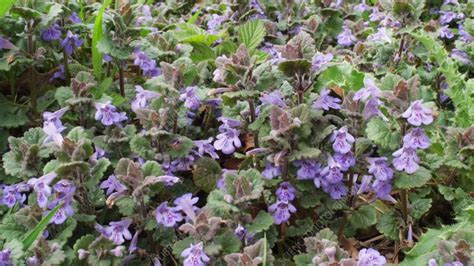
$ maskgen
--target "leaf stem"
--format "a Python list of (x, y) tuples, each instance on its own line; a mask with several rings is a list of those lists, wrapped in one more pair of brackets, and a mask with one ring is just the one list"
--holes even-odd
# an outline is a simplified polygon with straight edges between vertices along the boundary
[(120, 61), (118, 65), (119, 73), (119, 81), (120, 91), (120, 95), (123, 97), (125, 97), (124, 80), (124, 73), (123, 68), (121, 64), (121, 62)]

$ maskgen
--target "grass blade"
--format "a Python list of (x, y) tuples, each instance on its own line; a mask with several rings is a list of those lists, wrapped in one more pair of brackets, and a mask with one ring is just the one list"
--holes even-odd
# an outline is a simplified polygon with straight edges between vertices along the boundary
[(101, 39), (103, 34), (103, 27), (102, 22), (103, 14), (106, 8), (110, 5), (111, 1), (112, 0), (106, 0), (99, 11), (94, 23), (94, 26), (92, 40), (92, 52), (93, 68), (94, 74), (98, 80), (101, 80), (102, 68), (102, 53), (98, 50), (97, 45)]
[(0, 6), (0, 18), (4, 16), (7, 12), (13, 5), (16, 1), (17, 0), (2, 0)]
[(28, 250), (34, 242), (42, 233), (46, 228), (49, 223), (58, 210), (62, 207), (63, 203), (59, 204), (53, 209), (49, 212), (47, 216), (46, 216), (38, 223), (34, 229), (27, 234), (23, 241), (22, 240), (24, 250)]

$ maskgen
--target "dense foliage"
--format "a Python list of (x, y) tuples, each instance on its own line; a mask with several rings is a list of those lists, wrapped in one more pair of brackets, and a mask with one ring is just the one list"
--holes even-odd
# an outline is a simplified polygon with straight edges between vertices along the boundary
[(0, 171), (0, 265), (382, 265), (392, 263), (406, 265), (474, 265), (474, 2), (470, 0), (390, 0), (342, 1), (281, 0), (177, 1), (87, 1), (2, 0), (0, 9), (0, 146), (3, 156)]

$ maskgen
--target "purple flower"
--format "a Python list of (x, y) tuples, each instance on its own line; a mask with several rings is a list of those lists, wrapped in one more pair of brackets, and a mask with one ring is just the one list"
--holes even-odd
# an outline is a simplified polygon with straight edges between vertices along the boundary
[(12, 266), (14, 265), (11, 258), (11, 250), (7, 248), (1, 251), (0, 252), (0, 265), (3, 266)]
[(63, 64), (60, 64), (59, 66), (59, 70), (53, 73), (53, 75), (50, 79), (49, 81), (52, 81), (60, 79), (61, 80), (65, 80), (66, 78), (65, 73), (65, 69)]
[(343, 182), (339, 182), (335, 183), (323, 183), (323, 189), (326, 193), (330, 194), (331, 198), (335, 200), (338, 200), (344, 197), (347, 193), (347, 189)]
[(12, 49), (16, 47), (7, 39), (0, 36), (0, 50), (5, 49)]
[(458, 27), (459, 32), (459, 40), (466, 43), (470, 43), (474, 42), (474, 37), (468, 33), (468, 32), (464, 30), (464, 27), (461, 23)]
[(448, 28), (448, 26), (443, 26), (445, 27), (441, 27), (439, 31), (439, 37), (447, 39), (451, 39), (454, 38), (454, 35), (451, 29)]
[(286, 108), (287, 106), (286, 102), (284, 100), (282, 95), (280, 91), (276, 90), (269, 93), (265, 93), (259, 98), (262, 103), (262, 104), (275, 105), (281, 108)]
[(472, 62), (469, 55), (465, 52), (461, 50), (457, 49), (452, 49), (451, 53), (451, 57), (464, 64), (471, 64)]
[(184, 102), (184, 106), (190, 110), (194, 111), (198, 109), (201, 105), (201, 101), (198, 96), (197, 93), (198, 87), (196, 86), (190, 86), (192, 87), (187, 87), (184, 92), (180, 94), (179, 100)]
[(249, 4), (249, 6), (250, 8), (255, 10), (256, 12), (256, 14), (252, 15), (252, 19), (266, 19), (266, 17), (265, 13), (261, 4), (258, 0), (251, 0)]
[(197, 149), (197, 154), (198, 152), (199, 156), (204, 156), (205, 153), (209, 155), (214, 159), (219, 159), (219, 157), (215, 150), (214, 146), (212, 145), (213, 137), (211, 137), (206, 140), (199, 140), (193, 141), (194, 145)]
[(19, 183), (19, 184), (10, 185), (10, 186), (3, 185), (3, 193), (1, 198), (0, 203), (7, 206), (7, 207), (12, 208), (17, 202), (21, 204), (22, 203), (26, 200), (26, 195), (21, 193), (29, 190), (29, 186), (23, 183)]
[(373, 98), (367, 101), (363, 111), (363, 118), (367, 120), (375, 116), (379, 116), (380, 117), (385, 121), (389, 121), (387, 117), (380, 111), (379, 106), (383, 105), (382, 104), (382, 100), (381, 102), (378, 98)]
[(342, 46), (350, 46), (357, 40), (353, 34), (350, 28), (346, 26), (343, 26), (342, 32), (337, 36), (337, 43)]
[(441, 14), (440, 19), (440, 23), (443, 25), (449, 24), (452, 21), (457, 17), (455, 12), (447, 11), (440, 11), (439, 13)]
[(208, 32), (211, 34), (217, 34), (218, 32), (217, 28), (218, 29), (221, 25), (222, 26), (225, 21), (228, 20), (228, 16), (227, 15), (223, 15), (213, 14), (209, 16), (211, 17), (210, 18), (207, 22)]
[[(71, 199), (70, 198), (66, 201), (65, 201), (64, 205), (60, 208), (58, 210), (54, 215), (50, 222), (48, 223), (60, 224), (64, 223), (68, 217), (70, 217), (74, 215), (74, 210), (71, 205), (70, 202)], [(48, 212), (44, 213), (47, 214)]]
[(196, 212), (198, 208), (194, 206), (199, 200), (199, 199), (200, 198), (196, 197), (193, 198), (191, 193), (187, 193), (176, 199), (175, 199), (174, 203), (177, 207), (176, 208), (184, 212), (188, 218), (190, 218), (193, 222), (196, 218)]
[(114, 192), (121, 192), (126, 190), (127, 188), (126, 186), (121, 183), (120, 182), (116, 177), (115, 175), (110, 175), (107, 180), (105, 180), (100, 184), (100, 188), (103, 189), (107, 189), (106, 194), (107, 195), (109, 195), (113, 193)]
[(96, 224), (96, 230), (102, 234), (103, 236), (112, 241), (115, 245), (119, 245), (124, 244), (125, 240), (129, 240), (133, 237), (132, 236), (128, 228), (132, 223), (132, 219), (126, 219), (116, 222), (111, 222), (110, 221), (109, 226), (104, 227), (98, 224)]
[(405, 146), (393, 153), (394, 158), (393, 160), (393, 164), (395, 168), (399, 171), (403, 171), (403, 170), (407, 173), (411, 174), (415, 172), (418, 168), (419, 158), (417, 154), (416, 153), (416, 149), (411, 147)]
[(361, 12), (361, 13), (365, 11), (369, 10), (369, 7), (365, 2), (364, 0), (363, 2), (359, 4), (354, 7), (354, 11)]
[(149, 58), (148, 55), (141, 51), (138, 51), (134, 53), (135, 57), (134, 62), (135, 65), (139, 66), (143, 73), (146, 77), (151, 78), (160, 75), (161, 73), (160, 69), (156, 67), (156, 61), (152, 59)]
[(101, 121), (103, 125), (108, 126), (109, 126), (115, 123), (119, 123), (127, 119), (125, 112), (121, 112), (121, 113), (116, 112), (116, 107), (111, 104), (109, 100), (105, 103), (95, 103), (94, 105), (96, 109), (95, 118), (96, 120)]
[(122, 257), (124, 254), (125, 250), (125, 246), (119, 245), (121, 246), (117, 246), (113, 249), (109, 250), (109, 253), (112, 255), (116, 257)]
[(339, 104), (343, 101), (342, 100), (338, 98), (330, 96), (330, 91), (326, 89), (322, 89), (324, 90), (321, 90), (319, 99), (315, 101), (312, 105), (313, 108), (317, 109), (321, 109), (327, 111), (330, 109), (341, 109), (341, 105)]
[(155, 215), (157, 223), (160, 224), (164, 225), (166, 227), (173, 227), (179, 222), (183, 220), (182, 216), (179, 212), (179, 208), (173, 207), (168, 207), (168, 202), (166, 201), (159, 205), (155, 211)]
[(392, 186), (390, 182), (391, 181), (386, 181), (378, 180), (378, 179), (374, 181), (372, 185), (372, 190), (376, 192), (377, 197), (383, 200), (386, 200), (394, 202), (395, 201), (396, 202), (391, 196), (390, 194), (392, 190)]
[(369, 19), (371, 22), (380, 21), (387, 17), (387, 13), (386, 15), (385, 13), (380, 11), (377, 7), (376, 7), (372, 9), (372, 13), (369, 15)]
[(372, 34), (368, 36), (367, 40), (372, 42), (387, 43), (391, 43), (391, 41), (390, 32), (387, 32), (387, 28), (385, 27), (379, 27), (377, 32)]
[(293, 166), (294, 165), (299, 168), (297, 171), (297, 179), (302, 180), (314, 179), (315, 178), (319, 176), (320, 176), (321, 168), (321, 164), (319, 163), (315, 160), (310, 159), (307, 159), (303, 160), (298, 160), (293, 162)]
[(368, 169), (368, 173), (373, 174), (378, 180), (385, 181), (391, 180), (393, 176), (393, 169), (391, 168), (390, 167), (386, 157), (376, 157), (372, 158), (366, 158), (369, 163)]
[(385, 257), (381, 255), (378, 251), (371, 248), (367, 249), (363, 248), (365, 249), (360, 250), (358, 255), (359, 259), (358, 258), (357, 266), (369, 266), (384, 265), (387, 263)]
[(219, 117), (217, 120), (223, 123), (222, 124), (220, 127), (219, 125), (219, 129), (221, 132), (226, 130), (229, 127), (233, 128), (242, 126), (242, 124), (239, 120), (228, 118), (223, 117)]
[(131, 104), (131, 108), (135, 113), (138, 109), (142, 109), (147, 107), (150, 102), (150, 101), (161, 96), (161, 94), (156, 92), (143, 89), (144, 88), (138, 85), (136, 86), (135, 87), (136, 95), (134, 99)]
[(273, 178), (281, 175), (281, 168), (272, 163), (268, 162), (267, 161), (265, 168), (262, 172), (262, 176), (266, 179), (273, 179)]
[(245, 238), (247, 234), (247, 230), (240, 224), (238, 224), (238, 225), (234, 231), (234, 235), (238, 237), (241, 240), (245, 239)]
[(330, 138), (330, 139), (333, 143), (332, 146), (334, 150), (335, 151), (339, 153), (344, 154), (350, 151), (352, 147), (352, 145), (355, 141), (354, 137), (349, 133), (348, 132), (348, 128), (345, 126), (337, 130), (335, 130)]
[(360, 186), (359, 184), (358, 186), (356, 190), (355, 190), (357, 195), (359, 195), (363, 193), (365, 193), (371, 190), (371, 183), (373, 176), (369, 175), (363, 175), (362, 178)]
[(404, 146), (415, 148), (425, 149), (429, 147), (431, 143), (430, 140), (422, 128), (413, 128), (403, 137)]
[(111, 62), (113, 59), (113, 57), (108, 54), (103, 54), (103, 61), (107, 63)]
[(79, 17), (77, 13), (78, 12), (73, 12), (69, 18), (71, 21), (72, 22), (75, 24), (82, 23), (82, 21)]
[(129, 253), (132, 253), (140, 248), (137, 246), (138, 242), (138, 237), (141, 231), (139, 230), (137, 231), (136, 231), (132, 238), (131, 242), (128, 249)]
[[(47, 205), (50, 210), (54, 208), (61, 202), (63, 202), (62, 207), (58, 209), (58, 210), (55, 214), (50, 222), (56, 224), (61, 224), (65, 222), (67, 218), (74, 215), (74, 210), (71, 205), (73, 196), (76, 188), (73, 182), (68, 180), (60, 180), (54, 185), (54, 189), (56, 197)], [(45, 215), (50, 212), (46, 211)]]
[(282, 182), (279, 187), (276, 191), (276, 195), (279, 200), (282, 201), (291, 201), (295, 198), (296, 190), (289, 182)]
[(228, 127), (226, 127), (221, 133), (216, 136), (216, 141), (214, 142), (214, 146), (216, 150), (221, 150), (225, 154), (233, 154), (236, 148), (240, 148), (242, 146), (241, 142), (239, 138), (240, 132), (236, 129)]
[(445, 0), (443, 4), (444, 5), (448, 5), (450, 4), (457, 5), (459, 4), (458, 0)]
[(203, 242), (199, 242), (198, 244), (191, 244), (189, 248), (185, 249), (181, 254), (181, 257), (185, 258), (183, 262), (183, 266), (203, 266), (207, 264), (208, 261), (209, 263), (210, 258), (206, 255), (204, 251)]
[(95, 165), (99, 159), (105, 157), (106, 155), (106, 151), (99, 146), (94, 144), (95, 150), (95, 151), (92, 155), (89, 160), (91, 163), (91, 164)]
[(44, 112), (43, 115), (44, 123), (53, 123), (54, 125), (57, 129), (61, 129), (64, 128), (62, 123), (60, 119), (65, 113), (65, 112), (69, 110), (69, 107), (65, 107), (53, 112)]
[(195, 158), (193, 155), (189, 155), (188, 153), (188, 155), (176, 159), (171, 162), (171, 164), (174, 169), (174, 171), (186, 171), (191, 170), (192, 167), (195, 163)]
[(264, 46), (259, 50), (266, 52), (270, 57), (270, 62), (273, 64), (278, 64), (282, 58), (281, 52), (278, 51), (272, 43), (268, 42), (264, 42)]
[(61, 132), (65, 129), (64, 127), (58, 128), (56, 127), (54, 123), (45, 123), (43, 127), (43, 130), (44, 132), (47, 136), (44, 141), (45, 145), (47, 143), (54, 142), (57, 146), (61, 147), (64, 140), (64, 139), (61, 134)]
[(48, 28), (42, 31), (41, 35), (43, 40), (47, 42), (49, 42), (57, 40), (61, 37), (61, 27), (57, 24), (53, 24)]
[(343, 178), (342, 168), (340, 164), (334, 160), (333, 156), (328, 155), (328, 165), (321, 171), (321, 175), (325, 178), (322, 180), (324, 180), (323, 184), (326, 183), (335, 184), (341, 182)]
[(47, 206), (48, 198), (51, 194), (52, 190), (50, 186), (49, 185), (57, 176), (56, 172), (52, 172), (43, 176), (39, 178), (34, 178), (30, 179), (27, 183), (32, 187), (36, 194), (37, 201), (38, 205), (40, 208), (44, 208)]
[(402, 114), (402, 117), (407, 118), (408, 122), (413, 125), (416, 126), (420, 126), (421, 124), (428, 125), (432, 123), (433, 121), (433, 117), (431, 109), (428, 108), (423, 106), (422, 100), (417, 100), (413, 102), (412, 102), (408, 109)]
[(273, 214), (272, 215), (276, 224), (278, 225), (280, 224), (288, 221), (291, 215), (291, 213), (295, 213), (296, 212), (296, 208), (290, 203), (286, 201), (277, 200), (277, 202), (269, 206), (268, 211)]
[(70, 56), (74, 51), (76, 49), (82, 45), (83, 44), (83, 40), (79, 39), (79, 38), (77, 34), (73, 34), (70, 30), (69, 32), (68, 30), (66, 38), (63, 39), (61, 43), (61, 47), (65, 49), (66, 54)]
[(346, 171), (351, 167), (355, 165), (356, 161), (354, 156), (352, 152), (350, 151), (344, 154), (338, 153), (336, 153), (334, 154), (334, 158), (336, 162), (340, 165), (342, 171)]
[(333, 54), (331, 53), (324, 54), (319, 52), (315, 54), (312, 61), (312, 70), (317, 73), (320, 72), (326, 68), (328, 63), (333, 59)]
[(374, 81), (371, 77), (366, 76), (364, 79), (364, 87), (355, 93), (353, 100), (361, 100), (365, 102), (366, 101), (371, 97), (377, 97), (379, 96), (381, 92), (379, 88), (377, 86)]

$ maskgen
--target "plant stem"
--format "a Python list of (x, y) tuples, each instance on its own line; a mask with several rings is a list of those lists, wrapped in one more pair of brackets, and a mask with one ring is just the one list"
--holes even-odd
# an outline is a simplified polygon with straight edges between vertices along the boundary
[[(251, 123), (255, 122), (256, 118), (256, 113), (255, 104), (253, 99), (249, 99), (248, 102), (250, 110), (251, 122)], [(253, 132), (254, 146), (254, 148), (258, 148), (259, 146), (258, 136), (258, 132)]]
[(68, 85), (70, 82), (70, 78), (71, 78), (69, 69), (68, 60), (68, 55), (67, 55), (65, 50), (63, 48), (63, 60), (64, 70), (66, 82)]
[(121, 63), (118, 64), (119, 72), (119, 79), (120, 91), (120, 95), (123, 97), (125, 97), (124, 80), (124, 73), (123, 68), (121, 64)]
[(408, 194), (406, 189), (402, 189), (400, 192), (401, 201), (402, 209), (402, 213), (403, 219), (406, 225), (408, 221)]

